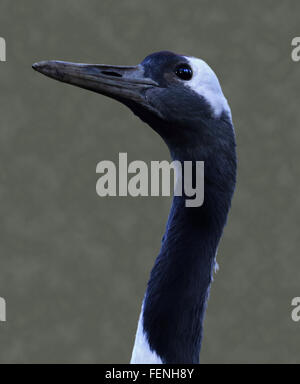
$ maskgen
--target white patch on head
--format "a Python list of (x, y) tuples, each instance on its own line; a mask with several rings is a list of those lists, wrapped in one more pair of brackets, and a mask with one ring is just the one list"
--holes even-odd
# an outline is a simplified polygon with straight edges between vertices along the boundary
[(191, 57), (185, 57), (191, 67), (193, 71), (193, 78), (185, 83), (185, 85), (191, 88), (195, 92), (204, 97), (211, 107), (214, 113), (215, 117), (220, 117), (224, 111), (229, 115), (230, 119), (232, 119), (231, 111), (228, 103), (222, 91), (221, 86), (217, 77), (213, 70), (202, 60), (197, 58)]
[(143, 306), (142, 309), (139, 321), (138, 326), (134, 347), (130, 364), (162, 364), (162, 360), (159, 357), (155, 352), (151, 350), (144, 331), (143, 326)]

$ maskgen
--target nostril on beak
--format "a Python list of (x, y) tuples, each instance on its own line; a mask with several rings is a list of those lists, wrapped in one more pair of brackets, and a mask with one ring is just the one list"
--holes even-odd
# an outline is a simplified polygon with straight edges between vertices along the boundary
[(113, 71), (102, 71), (102, 74), (107, 76), (111, 76), (121, 78), (122, 76), (121, 74)]

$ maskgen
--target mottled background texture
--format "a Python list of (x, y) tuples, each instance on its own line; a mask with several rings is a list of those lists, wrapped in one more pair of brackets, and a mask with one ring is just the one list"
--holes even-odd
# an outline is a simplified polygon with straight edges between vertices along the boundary
[(217, 72), (232, 108), (237, 135), (239, 162), (238, 186), (229, 220), (219, 251), (220, 270), (213, 285), (206, 320), (202, 356), (202, 363), (300, 363), (300, 325), (291, 321), (291, 299), (300, 295), (300, 237), (299, 151), (300, 129), (299, 105), (300, 87), (300, 65), (291, 61), (291, 39), (300, 34), (300, 3), (295, 1), (266, 1), (156, 0), (101, 1), (95, 0), (0, 0), (0, 35), (7, 41), (7, 63), (0, 63), (0, 90), (1, 100), (0, 125), (0, 295), (6, 299), (8, 321), (0, 324), (0, 363), (125, 363), (129, 361), (142, 300), (148, 277), (159, 248), (170, 205), (169, 198), (120, 198), (102, 199), (96, 196), (96, 164), (103, 159), (117, 159), (118, 152), (128, 152), (130, 160), (151, 160), (170, 159), (162, 140), (124, 107), (109, 99), (52, 81), (34, 72), (30, 67), (33, 62), (48, 59), (132, 65), (139, 62), (149, 53), (165, 49), (205, 59)]

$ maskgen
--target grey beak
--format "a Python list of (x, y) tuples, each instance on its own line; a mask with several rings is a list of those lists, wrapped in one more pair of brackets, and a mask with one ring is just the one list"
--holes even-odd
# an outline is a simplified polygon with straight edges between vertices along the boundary
[(122, 102), (132, 101), (141, 104), (145, 104), (146, 100), (144, 94), (147, 89), (158, 86), (156, 82), (149, 78), (144, 78), (144, 71), (141, 65), (129, 67), (125, 66), (96, 65), (90, 64), (81, 64), (57, 61), (46, 61), (33, 64), (33, 69), (53, 79), (95, 92), (118, 100)]

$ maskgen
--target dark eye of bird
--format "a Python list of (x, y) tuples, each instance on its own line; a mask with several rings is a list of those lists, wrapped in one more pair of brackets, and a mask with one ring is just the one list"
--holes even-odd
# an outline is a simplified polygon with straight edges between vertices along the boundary
[(182, 64), (178, 66), (175, 72), (177, 76), (181, 79), (186, 81), (191, 80), (193, 76), (193, 72), (190, 66), (186, 64)]

